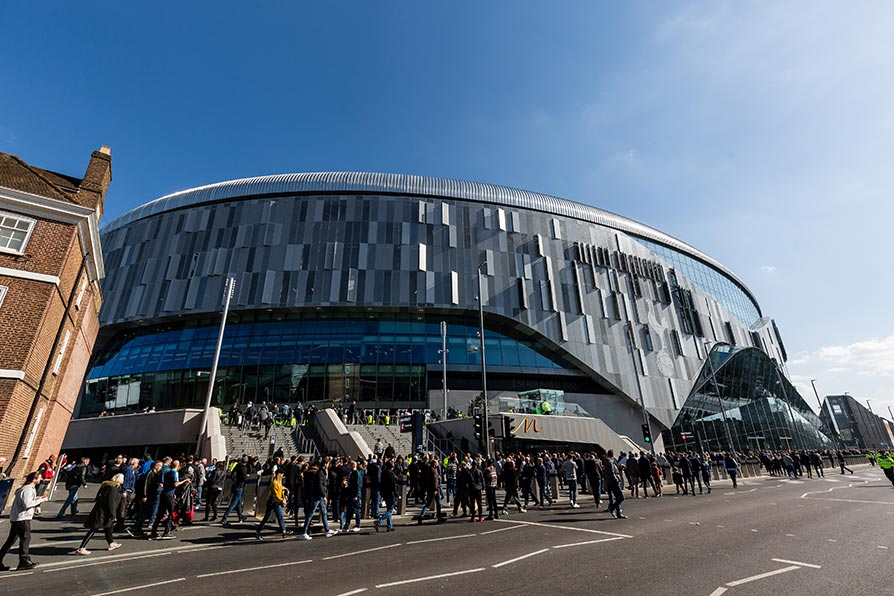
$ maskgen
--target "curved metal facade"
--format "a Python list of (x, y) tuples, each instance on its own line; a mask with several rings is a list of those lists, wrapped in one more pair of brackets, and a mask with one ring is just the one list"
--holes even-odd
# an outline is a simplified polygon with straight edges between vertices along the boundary
[[(208, 363), (152, 352), (167, 342), (146, 337), (140, 347), (120, 334), (159, 334), (194, 321), (206, 337), (220, 308), (224, 279), (235, 276), (238, 285), (231, 308), (234, 316), (306, 318), (332, 317), (417, 319), (428, 324), (443, 319), (474, 327), (477, 320), (477, 267), (484, 262), (486, 327), (507, 340), (500, 348), (521, 355), (513, 341), (532, 346), (562, 367), (533, 370), (527, 379), (515, 369), (504, 372), (516, 387), (536, 388), (542, 372), (568, 379), (568, 396), (623, 435), (637, 436), (641, 422), (640, 399), (659, 426), (669, 428), (690, 392), (706, 355), (706, 343), (725, 342), (759, 348), (778, 361), (784, 361), (776, 332), (765, 318), (752, 328), (702, 286), (642, 242), (645, 237), (705, 262), (708, 258), (676, 239), (625, 218), (550, 196), (482, 184), (408, 176), (360, 174), (300, 174), (228, 182), (179, 193), (148, 204), (116, 220), (102, 232), (107, 274), (103, 288), (105, 303), (101, 315), (105, 339), (87, 383), (111, 374), (124, 383), (145, 373), (140, 358), (159, 357), (152, 374), (182, 369), (195, 379)], [(330, 362), (297, 355), (288, 375), (300, 375), (310, 365), (370, 364), (364, 341), (334, 349), (331, 339), (325, 352)], [(300, 329), (277, 340), (252, 339), (245, 344), (275, 350), (303, 334)], [(397, 333), (379, 341), (412, 354), (415, 340)], [(435, 375), (437, 365), (420, 356), (419, 361), (393, 361), (389, 366), (421, 366)], [(470, 362), (448, 371), (476, 375)], [(111, 352), (130, 345), (127, 359)], [(189, 355), (191, 348), (179, 341), (176, 350)], [(441, 391), (439, 385), (427, 388), (431, 399)], [(115, 360), (113, 373), (101, 366)]]
[(284, 174), (240, 179), (207, 185), (170, 194), (147, 203), (113, 220), (105, 229), (110, 231), (138, 220), (167, 211), (218, 201), (251, 197), (301, 193), (393, 193), (414, 196), (466, 199), (569, 217), (611, 228), (672, 248), (707, 264), (729, 278), (749, 299), (759, 314), (761, 310), (756, 299), (744, 283), (733, 273), (717, 261), (693, 247), (665, 233), (625, 217), (591, 206), (549, 195), (508, 187), (462, 180), (397, 174), (354, 172), (317, 172)]

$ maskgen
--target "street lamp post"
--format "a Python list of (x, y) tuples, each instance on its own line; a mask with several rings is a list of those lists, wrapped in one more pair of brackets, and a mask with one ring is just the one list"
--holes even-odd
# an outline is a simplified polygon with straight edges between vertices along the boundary
[(443, 404), (443, 414), (442, 419), (446, 421), (448, 417), (448, 400), (447, 377), (447, 356), (448, 352), (447, 345), (447, 325), (445, 321), (441, 321), (440, 325), (442, 346), (439, 352), (442, 362), (442, 382)]
[(868, 408), (870, 411), (870, 412), (874, 414), (874, 413), (872, 409), (871, 404), (869, 399), (866, 400)]
[(485, 341), (484, 330), (484, 304), (483, 275), (481, 269), (486, 263), (482, 262), (477, 266), (478, 286), (479, 320), (480, 351), (482, 374), (482, 421), (484, 440), (484, 454), (487, 459), (490, 455), (490, 438), (488, 432), (487, 382), (486, 371)]
[(212, 397), (215, 388), (218, 365), (230, 302), (234, 294), (236, 281), (235, 278), (228, 277), (225, 283), (224, 292), (224, 304), (219, 331), (209, 382), (202, 418), (197, 439), (196, 452), (200, 457), (202, 455)]

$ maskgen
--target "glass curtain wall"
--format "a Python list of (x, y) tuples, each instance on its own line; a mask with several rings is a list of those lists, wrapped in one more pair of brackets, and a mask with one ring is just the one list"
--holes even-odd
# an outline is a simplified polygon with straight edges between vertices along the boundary
[[(382, 407), (421, 407), (427, 399), (426, 375), (428, 367), (440, 367), (441, 350), (440, 321), (388, 319), (376, 314), (375, 318), (305, 319), (273, 313), (233, 314), (226, 328), (219, 364), (214, 405), (252, 402), (343, 401), (375, 402)], [(173, 328), (155, 328), (122, 333), (105, 348), (89, 371), (79, 415), (90, 415), (106, 410), (134, 410), (150, 407), (161, 409), (197, 407), (204, 403), (220, 322), (208, 319)], [(489, 330), (486, 336), (488, 367), (524, 369), (526, 374), (569, 367), (555, 355), (546, 356), (547, 348), (527, 339), (514, 338)], [(479, 366), (477, 326), (448, 321), (448, 368), (477, 370)]]
[(731, 447), (740, 452), (787, 449), (793, 450), (834, 448), (833, 444), (818, 417), (765, 353), (755, 348), (736, 348), (725, 345), (716, 345), (712, 351), (670, 432), (665, 432), (665, 447), (670, 450), (725, 451)]

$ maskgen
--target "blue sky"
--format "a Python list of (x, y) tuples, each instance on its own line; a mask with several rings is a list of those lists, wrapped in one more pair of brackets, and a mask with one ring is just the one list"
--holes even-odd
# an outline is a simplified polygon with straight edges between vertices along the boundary
[(0, 149), (40, 166), (72, 174), (82, 174), (91, 149), (112, 146), (114, 181), (106, 201), (106, 222), (144, 202), (176, 190), (232, 178), (294, 171), (369, 170), (464, 178), (536, 190), (595, 205), (637, 219), (684, 239), (733, 269), (757, 295), (765, 314), (777, 319), (791, 358), (789, 372), (809, 401), (809, 379), (816, 378), (821, 392), (872, 398), (876, 413), (894, 403), (894, 276), (890, 273), (894, 138), (894, 70), (891, 66), (894, 7), (886, 3), (782, 2), (599, 3), (585, 2), (417, 2), (265, 3), (263, 12), (251, 4), (221, 1), (136, 6), (131, 3), (3, 3), (0, 12), (7, 55), (0, 78)]

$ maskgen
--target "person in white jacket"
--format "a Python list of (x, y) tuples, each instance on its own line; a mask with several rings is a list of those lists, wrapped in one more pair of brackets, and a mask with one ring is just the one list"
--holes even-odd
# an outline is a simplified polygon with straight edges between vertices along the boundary
[(31, 533), (31, 521), (34, 516), (34, 509), (48, 499), (44, 496), (38, 497), (36, 493), (37, 487), (41, 480), (39, 472), (33, 472), (27, 475), (24, 485), (16, 491), (10, 515), (10, 534), (0, 550), (0, 571), (8, 571), (9, 567), (3, 566), (3, 559), (15, 543), (19, 540), (19, 563), (17, 570), (33, 569), (38, 566), (30, 559), (29, 552)]

